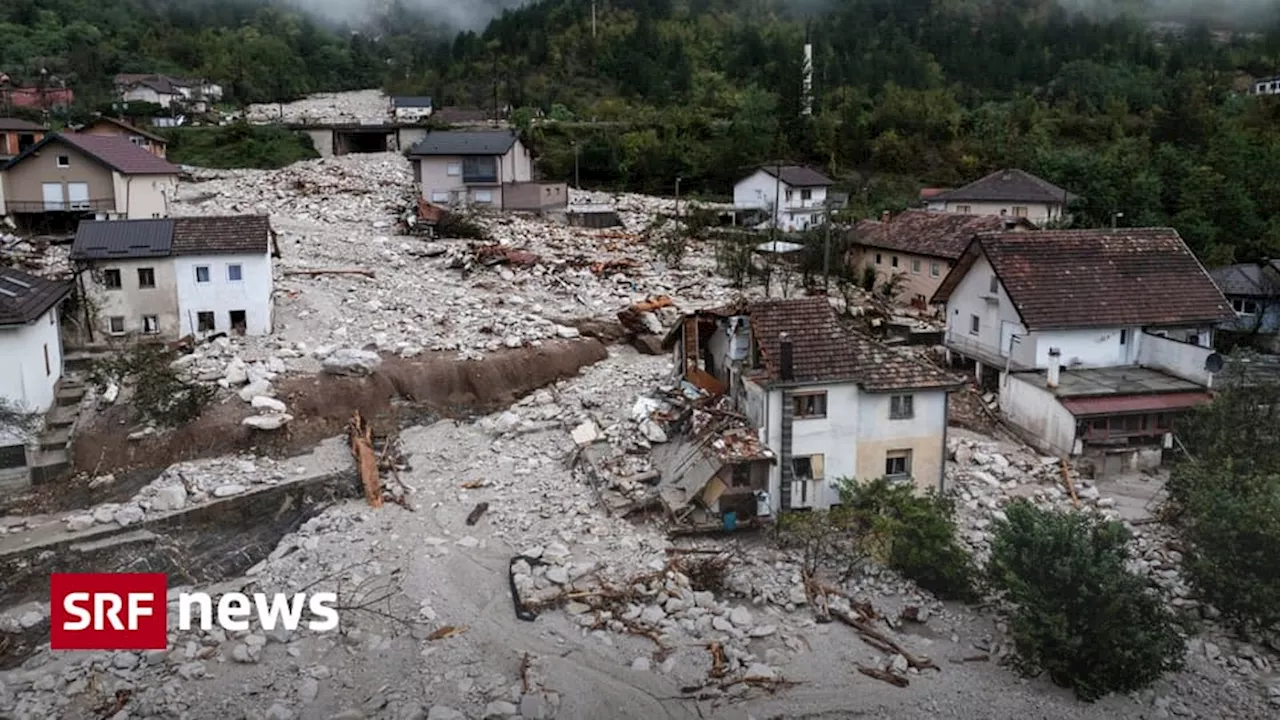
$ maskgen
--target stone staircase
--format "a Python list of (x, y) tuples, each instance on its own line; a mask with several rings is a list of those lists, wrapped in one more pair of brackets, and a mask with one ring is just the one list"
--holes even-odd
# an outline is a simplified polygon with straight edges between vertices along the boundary
[(55, 389), (55, 404), (46, 415), (44, 428), (38, 436), (36, 450), (29, 455), (28, 466), (32, 484), (41, 484), (54, 481), (64, 476), (71, 468), (69, 445), (80, 410), (80, 403), (88, 389), (80, 379), (64, 375), (59, 381)]

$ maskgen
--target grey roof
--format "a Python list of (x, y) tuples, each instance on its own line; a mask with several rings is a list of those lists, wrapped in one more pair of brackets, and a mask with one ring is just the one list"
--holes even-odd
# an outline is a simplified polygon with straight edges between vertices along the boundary
[(1039, 177), (1018, 169), (1006, 169), (994, 172), (978, 180), (959, 188), (939, 193), (928, 199), (938, 201), (1010, 201), (1036, 203), (1063, 203), (1064, 199), (1069, 203), (1079, 199), (1077, 196)]
[(174, 219), (141, 219), (137, 220), (86, 220), (79, 223), (71, 252), (71, 259), (76, 260), (165, 257), (171, 254), (174, 224)]
[(793, 187), (812, 187), (829, 186), (833, 184), (832, 180), (820, 172), (807, 166), (797, 165), (765, 165), (759, 168), (772, 176), (777, 177), (784, 183)]
[(94, 221), (81, 221), (70, 253), (73, 260), (93, 260), (243, 253), (247, 254), (266, 253), (269, 248), (269, 223), (266, 215), (239, 215), (235, 216), (197, 216), (159, 219)]
[(393, 107), (401, 107), (428, 108), (432, 107), (432, 99), (428, 96), (393, 96), (391, 99)]
[(44, 126), (18, 118), (10, 117), (0, 117), (0, 130), (13, 131), (44, 131)]
[(418, 156), (503, 155), (511, 149), (517, 138), (514, 131), (432, 131), (409, 149), (408, 156)]
[(1267, 298), (1280, 296), (1280, 261), (1273, 260), (1266, 263), (1243, 263), (1222, 267), (1209, 271), (1212, 279), (1224, 295)]
[(72, 285), (69, 281), (55, 281), (33, 275), (11, 268), (0, 268), (0, 326), (23, 324), (34, 321), (70, 293)]

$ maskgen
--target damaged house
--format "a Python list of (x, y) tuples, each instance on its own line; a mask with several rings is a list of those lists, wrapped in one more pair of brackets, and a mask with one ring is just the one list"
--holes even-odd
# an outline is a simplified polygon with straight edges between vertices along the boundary
[[(943, 487), (947, 420), (947, 395), (963, 386), (962, 380), (904, 351), (889, 348), (860, 333), (842, 327), (827, 297), (811, 297), (788, 300), (773, 300), (700, 311), (687, 316), (668, 335), (663, 345), (674, 350), (676, 364), (684, 380), (709, 392), (726, 392), (760, 444), (762, 452), (734, 452), (732, 458), (747, 458), (748, 468), (731, 468), (729, 485), (764, 493), (770, 512), (800, 509), (824, 509), (840, 502), (838, 480), (889, 477), (923, 489)], [(724, 492), (714, 486), (710, 498)], [(684, 472), (672, 473), (675, 482)]]
[(932, 300), (947, 305), (945, 343), (950, 356), (973, 365), (978, 382), (992, 388), (998, 383), (1001, 412), (1039, 450), (1060, 456), (1088, 454), (1094, 460), (1097, 475), (1160, 465), (1163, 449), (1172, 446), (1172, 418), (1209, 399), (1212, 377), (1223, 361), (1212, 349), (1215, 325), (1236, 318), (1232, 308), (1196, 257), (1172, 228), (984, 233), (975, 237)]

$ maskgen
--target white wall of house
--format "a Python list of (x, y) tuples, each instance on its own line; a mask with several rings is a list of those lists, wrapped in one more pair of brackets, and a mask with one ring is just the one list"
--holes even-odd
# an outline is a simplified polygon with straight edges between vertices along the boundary
[[(273, 287), (272, 263), (270, 253), (190, 256), (180, 256), (173, 258), (179, 313), (180, 335), (199, 334), (199, 312), (213, 312), (215, 332), (230, 332), (232, 327), (230, 314), (232, 310), (245, 312), (246, 334), (253, 335), (271, 334), (273, 321), (272, 297)], [(198, 267), (208, 268), (208, 282), (199, 282)], [(240, 280), (231, 280), (231, 266), (240, 266)]]
[[(180, 336), (179, 327), (177, 291), (172, 261), (166, 257), (96, 261), (89, 271), (81, 274), (81, 281), (95, 311), (94, 328), (95, 337), (148, 334), (145, 317), (152, 316), (156, 320), (156, 337), (172, 339)], [(114, 290), (105, 286), (108, 270), (119, 271), (120, 287)], [(149, 269), (154, 277), (154, 287), (141, 287), (139, 269)], [(112, 328), (112, 318), (118, 318), (115, 332)]]
[[(5, 371), (0, 372), (0, 397), (25, 411), (43, 413), (54, 404), (54, 387), (62, 373), (62, 350), (57, 305), (33, 321), (22, 325), (0, 327), (0, 357), (4, 358)], [(16, 444), (0, 438), (0, 445)]]
[[(792, 427), (791, 458), (823, 455), (823, 479), (810, 482), (807, 506), (822, 509), (840, 501), (836, 482), (845, 478), (868, 480), (884, 476), (888, 454), (905, 451), (910, 455), (910, 473), (915, 486), (921, 490), (940, 487), (945, 449), (946, 393), (942, 391), (887, 393), (866, 393), (850, 382), (789, 389), (791, 393), (822, 391), (827, 392), (827, 414), (821, 418), (795, 418)], [(746, 414), (761, 427), (762, 440), (780, 456), (784, 394), (781, 389), (766, 389), (746, 380)], [(892, 395), (912, 395), (914, 412), (910, 419), (891, 419)], [(782, 466), (779, 462), (770, 469), (769, 492), (776, 513), (781, 507)], [(791, 494), (793, 508), (801, 506), (798, 483), (793, 483)]]
[(1160, 370), (1209, 387), (1212, 383), (1212, 374), (1205, 369), (1206, 359), (1215, 351), (1210, 347), (1169, 339), (1144, 332), (1138, 334), (1140, 342), (1137, 360), (1138, 364)]
[(1034, 442), (1040, 451), (1059, 456), (1075, 454), (1076, 419), (1048, 390), (1024, 381), (1015, 375), (1006, 374), (1001, 377), (999, 404), (1002, 412), (1009, 421), (1025, 431), (1028, 440)]
[[(1089, 329), (1045, 331), (1035, 332), (1019, 342), (1025, 349), (1034, 345), (1034, 367), (1040, 369), (1048, 368), (1049, 352), (1051, 348), (1059, 348), (1061, 361), (1064, 367), (1097, 368), (1139, 364), (1140, 345), (1143, 341), (1140, 327), (1106, 327)], [(1020, 354), (1017, 359), (1025, 361), (1026, 355)]]
[(427, 118), (432, 114), (432, 107), (395, 107), (393, 114), (394, 118), (410, 121), (415, 121)]
[(5, 216), (7, 213), (5, 203), (5, 193), (6, 173), (0, 171), (0, 217)]
[[(980, 255), (957, 285), (946, 304), (947, 326), (947, 341), (960, 349), (974, 348), (991, 355), (1007, 357), (1011, 346), (1010, 337), (1015, 334), (1026, 335), (1017, 312), (1002, 284), (998, 283), (994, 295), (990, 290), (991, 279), (995, 277), (994, 269), (984, 255)], [(972, 332), (974, 316), (978, 317), (978, 333)], [(995, 297), (995, 302), (985, 299), (988, 295)]]
[(179, 178), (175, 175), (136, 175), (120, 176), (120, 172), (113, 175), (122, 177), (123, 194), (117, 192), (117, 206), (124, 204), (122, 211), (127, 219), (147, 219), (168, 217), (169, 199), (175, 195)]
[(126, 89), (122, 95), (122, 99), (128, 102), (143, 102), (156, 104), (165, 108), (169, 108), (174, 99), (180, 99), (180, 96), (160, 93), (150, 87), (143, 85), (136, 85)]
[(995, 202), (961, 201), (930, 200), (928, 204), (928, 210), (966, 214), (1017, 217), (1025, 217), (1030, 221), (1039, 225), (1062, 218), (1062, 203), (1032, 203), (1005, 201)]
[(762, 169), (735, 184), (734, 205), (740, 208), (759, 208), (768, 210), (777, 206), (774, 214), (780, 228), (789, 231), (802, 230), (812, 225), (821, 223), (825, 215), (826, 187), (793, 188)]

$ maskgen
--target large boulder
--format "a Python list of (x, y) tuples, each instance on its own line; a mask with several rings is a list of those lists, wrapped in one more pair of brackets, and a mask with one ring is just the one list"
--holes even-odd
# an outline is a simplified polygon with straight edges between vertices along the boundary
[(294, 418), (291, 415), (287, 414), (274, 413), (247, 417), (242, 420), (243, 425), (259, 430), (278, 430)]
[(324, 372), (336, 375), (364, 376), (370, 374), (380, 366), (381, 358), (377, 353), (351, 348), (343, 348), (335, 351), (322, 360), (322, 368)]

